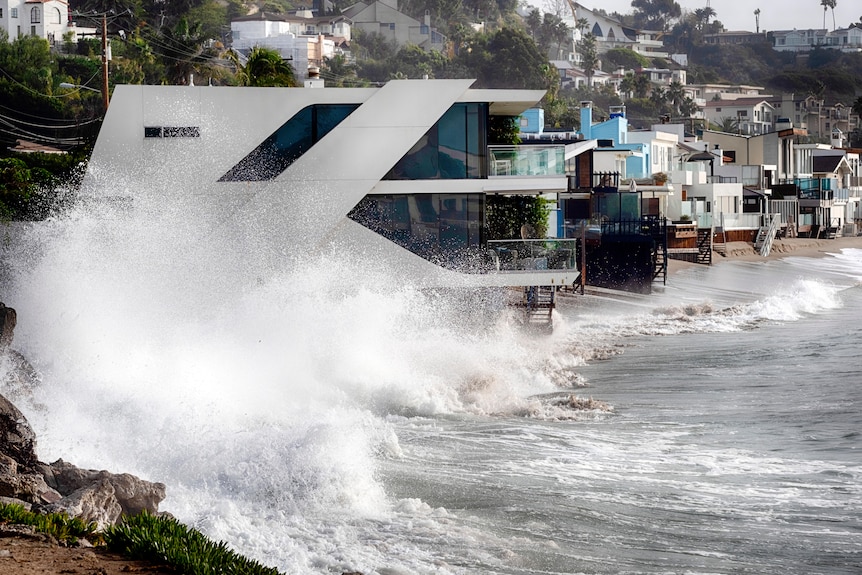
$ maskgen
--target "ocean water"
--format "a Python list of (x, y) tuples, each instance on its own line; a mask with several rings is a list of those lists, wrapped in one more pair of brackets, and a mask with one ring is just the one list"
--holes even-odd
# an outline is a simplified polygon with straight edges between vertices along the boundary
[[(371, 262), (341, 261), (331, 254), (279, 271), (248, 267), (241, 247), (174, 230), (153, 219), (96, 217), (83, 211), (46, 223), (6, 228), (0, 254), (0, 299), (19, 312), (14, 344), (43, 375), (37, 391), (18, 402), (36, 431), (40, 459), (133, 474), (168, 485), (162, 509), (248, 556), (288, 573), (442, 574), (615, 573), (862, 573), (862, 358), (862, 250), (850, 249), (820, 258), (793, 257), (761, 263), (731, 261), (683, 270), (649, 296), (561, 296), (553, 335), (524, 334), (493, 292), (466, 295), (393, 288)], [(592, 401), (593, 409), (573, 409), (572, 397)]]

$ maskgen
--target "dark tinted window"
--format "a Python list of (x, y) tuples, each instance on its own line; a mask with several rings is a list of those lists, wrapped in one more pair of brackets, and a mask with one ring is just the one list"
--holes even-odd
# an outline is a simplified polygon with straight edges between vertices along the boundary
[(359, 105), (349, 104), (347, 105), (316, 105), (307, 107), (301, 110), (272, 134), (223, 176), (218, 181), (261, 181), (274, 179), (311, 148), (315, 144), (347, 117)]

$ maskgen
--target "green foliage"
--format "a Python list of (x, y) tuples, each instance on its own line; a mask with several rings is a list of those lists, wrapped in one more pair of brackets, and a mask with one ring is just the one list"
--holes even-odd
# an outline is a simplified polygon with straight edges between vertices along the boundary
[(621, 66), (628, 70), (634, 70), (641, 68), (649, 67), (650, 64), (649, 59), (628, 48), (614, 48), (602, 55), (602, 60), (608, 64), (604, 69), (611, 70)]
[(679, 4), (672, 0), (632, 0), (631, 5), (635, 9), (634, 16), (634, 23), (636, 27), (649, 30), (667, 30), (672, 19), (677, 18), (681, 15), (681, 8)]
[(86, 523), (79, 518), (71, 518), (65, 513), (40, 514), (29, 511), (19, 504), (0, 504), (0, 523), (34, 526), (37, 532), (45, 533), (54, 537), (60, 542), (73, 544), (77, 543), (79, 538), (85, 538), (94, 543), (98, 542), (100, 537), (96, 532), (96, 523)]
[(541, 89), (546, 87), (546, 71), (548, 64), (547, 58), (541, 54), (535, 43), (523, 30), (506, 27), (491, 35), (477, 36), (470, 44), (468, 50), (462, 50), (457, 59), (467, 69), (474, 73), (477, 79), (476, 87), (485, 88), (506, 88)]
[(587, 78), (589, 85), (592, 85), (592, 78), (600, 63), (598, 54), (597, 41), (596, 37), (590, 32), (582, 37), (577, 43), (577, 50), (581, 57), (581, 65)]
[(521, 229), (524, 224), (530, 225), (535, 231), (537, 237), (542, 238), (546, 236), (547, 232), (549, 211), (548, 207), (551, 202), (539, 196), (487, 196), (486, 211), (486, 222), (489, 240), (521, 238)]
[(488, 143), (492, 145), (516, 145), (520, 143), (519, 132), (519, 125), (516, 117), (506, 116), (489, 116), (488, 125)]
[(697, 67), (710, 69), (721, 75), (717, 80), (721, 82), (754, 85), (762, 85), (764, 79), (774, 74), (776, 70), (795, 65), (794, 54), (786, 52), (780, 52), (770, 49), (766, 49), (761, 45), (700, 45), (693, 48), (690, 53), (690, 59)]
[(224, 542), (214, 543), (196, 530), (189, 528), (172, 518), (158, 517), (144, 512), (134, 517), (126, 517), (121, 524), (109, 527), (105, 530), (104, 538), (108, 548), (132, 558), (165, 562), (174, 567), (177, 571), (186, 575), (278, 575), (278, 571), (241, 556), (229, 549)]
[(289, 62), (283, 59), (278, 51), (270, 48), (256, 46), (250, 52), (245, 66), (238, 75), (242, 80), (243, 85), (258, 87), (294, 87), (298, 85), (293, 69)]

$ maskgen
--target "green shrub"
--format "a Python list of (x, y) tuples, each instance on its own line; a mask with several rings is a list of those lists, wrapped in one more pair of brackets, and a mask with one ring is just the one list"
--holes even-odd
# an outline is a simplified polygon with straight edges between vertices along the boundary
[(0, 523), (27, 525), (34, 527), (36, 531), (53, 536), (60, 542), (76, 544), (79, 538), (85, 538), (94, 543), (99, 543), (100, 536), (96, 531), (96, 523), (87, 523), (79, 518), (70, 518), (66, 513), (58, 513), (42, 514), (29, 511), (19, 504), (0, 504)]
[(145, 512), (136, 516), (124, 518), (121, 524), (108, 527), (103, 534), (108, 548), (131, 558), (165, 562), (186, 575), (280, 575), (276, 569), (266, 567), (253, 560), (241, 556), (230, 550), (224, 542), (215, 543), (196, 530), (189, 528), (172, 518), (155, 516)]

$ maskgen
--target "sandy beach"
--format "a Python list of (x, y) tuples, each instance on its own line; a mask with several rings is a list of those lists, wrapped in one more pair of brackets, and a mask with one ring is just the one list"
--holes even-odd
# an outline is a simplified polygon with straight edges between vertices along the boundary
[[(862, 249), (862, 236), (852, 236), (833, 239), (797, 238), (775, 239), (770, 255), (762, 257), (755, 249), (752, 243), (746, 242), (728, 242), (725, 255), (713, 251), (713, 265), (719, 265), (723, 262), (736, 260), (741, 261), (764, 261), (783, 258), (788, 256), (811, 257), (822, 257), (829, 253), (837, 253), (846, 248), (857, 248)], [(668, 273), (671, 275), (683, 269), (693, 266), (704, 265), (695, 263), (670, 259), (668, 265)]]

